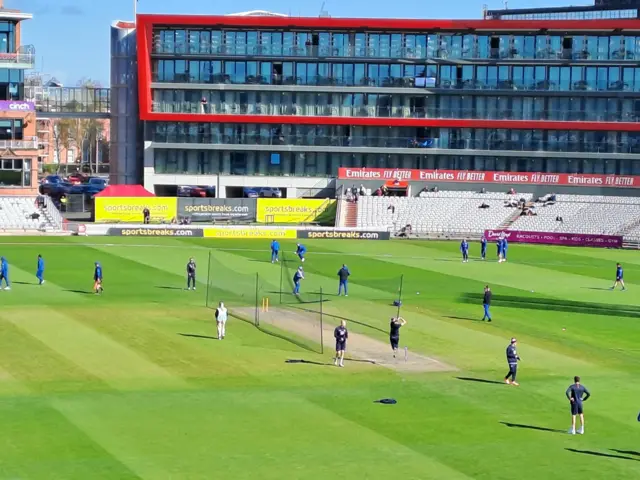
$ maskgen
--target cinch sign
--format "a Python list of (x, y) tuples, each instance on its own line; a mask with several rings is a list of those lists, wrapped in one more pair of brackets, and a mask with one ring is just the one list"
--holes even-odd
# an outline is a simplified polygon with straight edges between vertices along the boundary
[(30, 112), (35, 111), (35, 105), (33, 102), (19, 101), (0, 101), (0, 111), (21, 111)]
[(599, 187), (630, 188), (640, 188), (640, 176), (605, 175), (595, 174), (564, 174), (517, 172), (473, 171), (453, 170), (386, 169), (380, 168), (344, 168), (339, 168), (338, 176), (339, 180), (351, 180), (355, 181), (378, 180), (385, 182), (390, 180), (432, 182), (437, 183), (455, 182), (464, 183), (481, 183), (502, 184), (511, 186), (520, 185), (594, 186)]

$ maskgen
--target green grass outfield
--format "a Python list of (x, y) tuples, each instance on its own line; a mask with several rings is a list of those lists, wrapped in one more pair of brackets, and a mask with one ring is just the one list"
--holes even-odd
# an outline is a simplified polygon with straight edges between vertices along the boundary
[[(205, 308), (207, 261), (211, 251), (215, 275), (210, 300), (250, 304), (255, 296), (253, 278), (260, 273), (262, 296), (278, 290), (280, 267), (269, 264), (268, 241), (72, 237), (68, 238), (5, 238), (0, 241), (0, 253), (8, 258), (13, 289), (0, 294), (0, 479), (323, 479), (348, 477), (362, 479), (623, 479), (640, 478), (640, 290), (640, 252), (510, 245), (508, 263), (498, 265), (493, 258), (495, 247), (489, 246), (490, 261), (461, 264), (456, 242), (309, 241), (303, 294), (323, 287), (326, 311), (353, 320), (348, 327), (383, 341), (401, 274), (403, 278), (404, 314), (409, 323), (403, 330), (401, 345), (458, 367), (455, 373), (410, 374), (352, 361), (344, 369), (310, 364), (285, 364), (288, 358), (327, 363), (331, 354), (319, 355), (231, 318), (225, 342), (216, 342), (211, 310)], [(581, 375), (594, 396), (586, 403), (587, 435), (567, 436), (570, 417), (564, 392), (574, 375)], [(460, 377), (500, 382), (506, 372), (505, 349), (512, 335), (519, 338), (520, 388), (455, 378)], [(482, 323), (479, 297), (486, 282), (494, 291), (493, 324)], [(183, 291), (185, 263), (191, 255), (199, 262), (199, 290)], [(336, 298), (337, 271), (343, 262), (352, 270), (349, 298)], [(101, 297), (89, 293), (95, 260), (103, 263), (106, 293)], [(617, 261), (624, 263), (628, 292), (609, 292)], [(45, 256), (47, 284), (35, 285), (36, 256)], [(289, 257), (285, 289), (296, 265), (291, 258), (295, 242), (281, 242)], [(385, 396), (399, 400), (394, 407), (372, 403)], [(476, 258), (479, 246), (473, 243), (471, 254)]]

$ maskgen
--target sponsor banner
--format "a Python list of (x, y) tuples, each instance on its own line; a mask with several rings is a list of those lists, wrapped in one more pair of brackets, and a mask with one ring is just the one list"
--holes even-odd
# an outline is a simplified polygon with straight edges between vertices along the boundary
[(547, 185), (601, 187), (630, 188), (640, 188), (640, 176), (603, 175), (597, 174), (559, 174), (547, 173), (475, 171), (449, 170), (388, 169), (380, 168), (351, 168), (341, 167), (338, 173), (338, 179), (343, 180), (361, 181), (370, 180), (379, 180), (383, 182), (390, 180), (431, 182), (486, 183), (510, 185)]
[(337, 231), (328, 229), (326, 230), (301, 230), (297, 232), (300, 239), (347, 239), (370, 240), (390, 240), (390, 232), (360, 231)]
[(195, 228), (160, 228), (138, 227), (133, 227), (131, 228), (109, 228), (107, 232), (107, 236), (124, 236), (147, 237), (203, 237), (203, 230)]
[(95, 197), (95, 222), (115, 222), (138, 223), (143, 222), (143, 211), (145, 207), (149, 209), (152, 222), (162, 221), (171, 222), (177, 215), (177, 198), (163, 197)]
[(275, 229), (253, 228), (204, 228), (204, 238), (216, 238), (239, 239), (293, 239), (297, 238), (297, 234), (296, 230), (290, 229)]
[(622, 248), (623, 237), (619, 236), (603, 235), (579, 234), (548, 232), (535, 232), (523, 231), (501, 230), (485, 230), (484, 234), (488, 241), (496, 240), (503, 234), (509, 242), (516, 243), (546, 244), (555, 245), (592, 247), (611, 248)]
[(178, 215), (182, 217), (189, 217), (195, 222), (209, 222), (219, 220), (239, 220), (251, 222), (256, 221), (256, 199), (228, 199), (206, 198), (188, 198), (180, 197), (178, 200)]
[(259, 198), (257, 201), (257, 221), (261, 223), (290, 223), (294, 224), (313, 223), (333, 224), (335, 222), (336, 206), (336, 199), (267, 199)]
[(31, 102), (21, 101), (0, 101), (0, 111), (5, 111), (28, 112), (35, 112), (35, 103)]

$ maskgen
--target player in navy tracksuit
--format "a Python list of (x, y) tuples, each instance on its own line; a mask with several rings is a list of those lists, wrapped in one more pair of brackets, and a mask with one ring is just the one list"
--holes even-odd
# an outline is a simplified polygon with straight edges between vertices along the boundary
[(102, 268), (99, 262), (95, 262), (94, 279), (94, 290), (96, 294), (98, 294), (102, 293), (104, 289), (103, 288), (102, 284), (103, 278), (103, 273)]
[(484, 235), (481, 238), (481, 256), (482, 260), (485, 260), (486, 259), (487, 241), (487, 240)]
[(187, 280), (187, 290), (196, 290), (196, 264), (193, 258), (190, 258), (186, 266)]
[(304, 278), (304, 274), (302, 266), (300, 266), (296, 271), (293, 278), (294, 286), (293, 294), (295, 295), (299, 295), (300, 291), (300, 281)]
[(5, 257), (3, 255), (0, 259), (0, 290), (2, 287), (2, 283), (3, 279), (6, 284), (5, 290), (10, 290), (10, 284), (9, 280), (8, 271), (9, 266), (7, 261)]
[(302, 244), (297, 244), (297, 247), (296, 254), (302, 262), (306, 261), (304, 257), (307, 251), (306, 247)]
[(510, 384), (517, 386), (519, 385), (516, 380), (517, 370), (517, 365), (520, 360), (516, 350), (517, 342), (516, 338), (512, 338), (509, 346), (507, 347), (506, 352), (507, 361), (509, 366), (509, 371), (505, 378), (505, 383)]
[(42, 257), (42, 255), (38, 255), (37, 262), (37, 269), (36, 276), (39, 282), (39, 285), (41, 285), (45, 282), (44, 277), (44, 261)]
[(619, 285), (621, 285), (623, 291), (626, 290), (623, 277), (624, 274), (623, 269), (620, 263), (618, 263), (616, 267), (616, 277), (614, 285), (610, 289), (613, 290)]
[(469, 245), (466, 239), (465, 239), (461, 242), (460, 246), (460, 250), (462, 254), (463, 262), (463, 263), (467, 263), (468, 259)]
[(279, 262), (279, 254), (280, 246), (278, 241), (276, 240), (272, 240), (271, 245), (271, 263)]
[(591, 395), (588, 389), (580, 383), (580, 376), (574, 376), (574, 383), (567, 388), (566, 393), (566, 397), (569, 399), (571, 407), (572, 424), (569, 434), (576, 435), (576, 416), (580, 415), (581, 426), (577, 433), (580, 434), (584, 434), (584, 423), (583, 402), (587, 401)]
[(502, 262), (507, 261), (508, 241), (506, 237), (503, 237), (502, 240)]
[(348, 278), (350, 275), (350, 271), (344, 263), (342, 267), (337, 274), (339, 277), (339, 287), (338, 296), (341, 295), (343, 288), (345, 297), (348, 296)]
[(502, 262), (502, 239), (499, 238), (496, 242), (496, 243), (498, 262)]

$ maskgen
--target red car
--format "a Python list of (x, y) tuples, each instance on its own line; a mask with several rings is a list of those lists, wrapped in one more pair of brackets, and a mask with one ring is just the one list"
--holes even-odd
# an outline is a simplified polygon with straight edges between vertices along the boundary
[(78, 185), (86, 182), (87, 178), (86, 176), (80, 173), (74, 173), (76, 174), (69, 175), (67, 181), (73, 185)]

